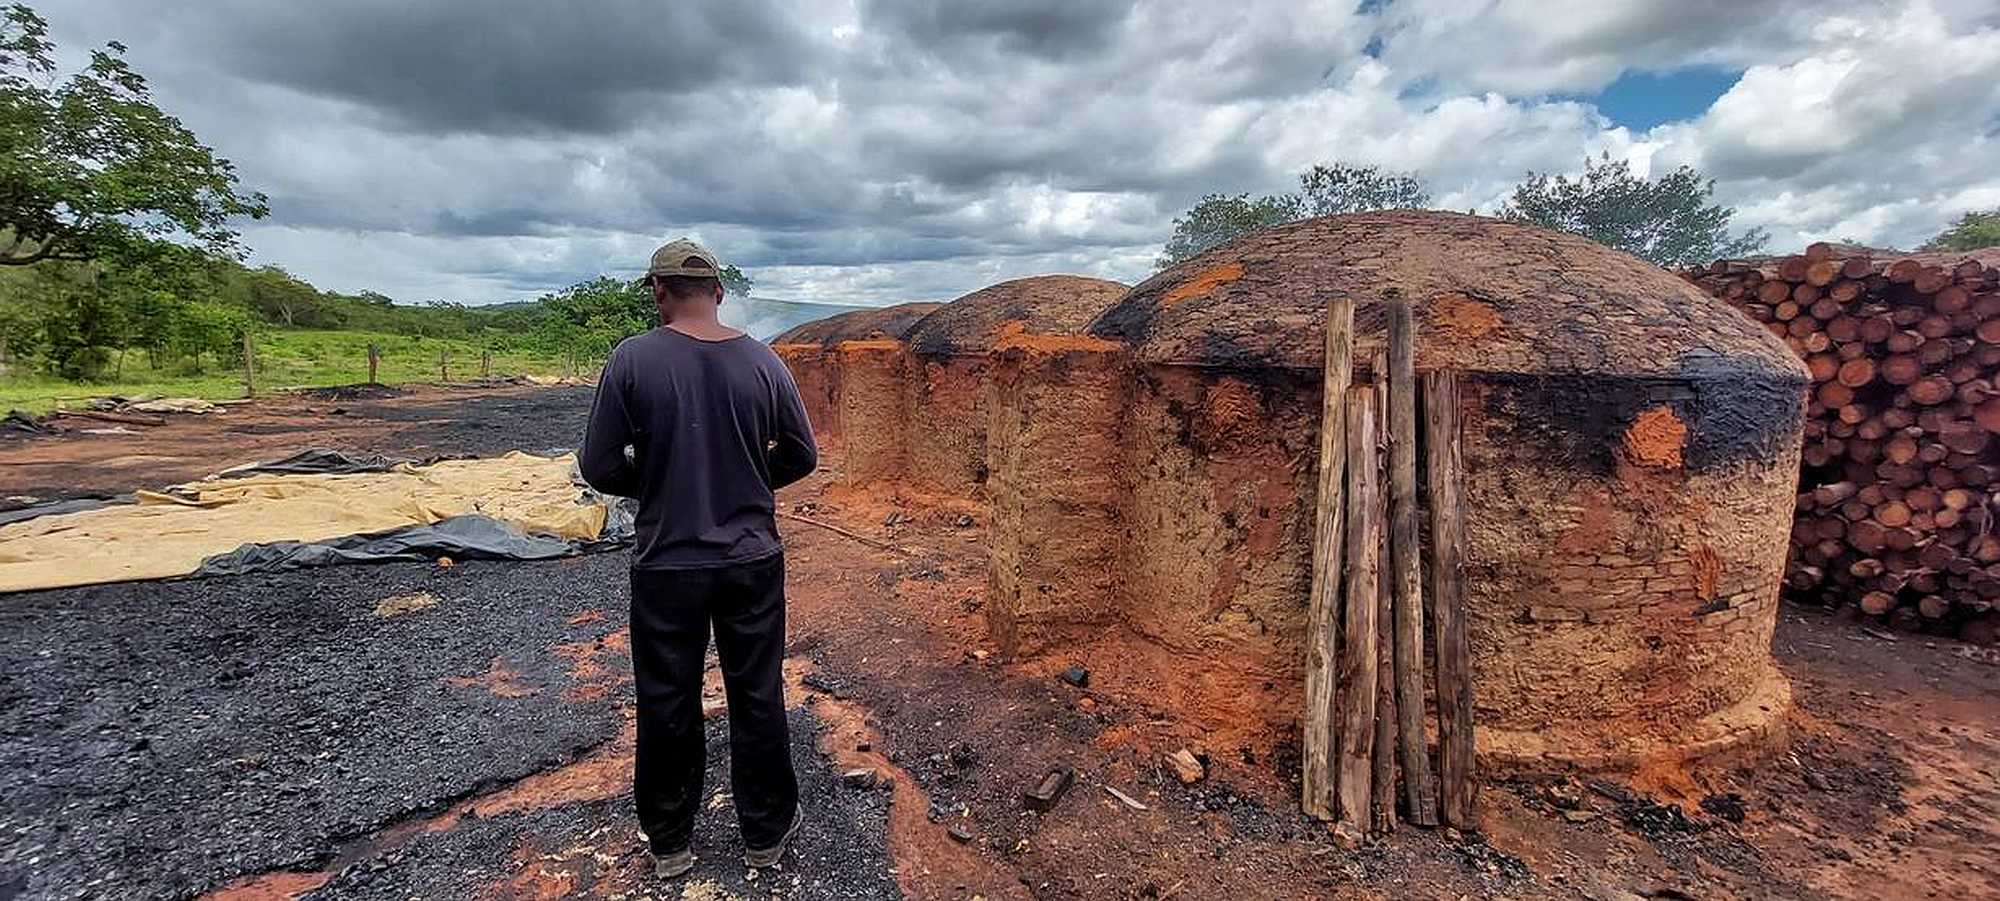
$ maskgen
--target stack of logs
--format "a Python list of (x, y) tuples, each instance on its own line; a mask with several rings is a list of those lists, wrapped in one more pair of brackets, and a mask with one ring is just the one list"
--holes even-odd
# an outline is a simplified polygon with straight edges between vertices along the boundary
[(1769, 259), (1722, 261), (1685, 274), (1692, 282), (1763, 323), (1804, 359), (1811, 376), (1805, 423), (1802, 472), (1785, 585), (1797, 600), (1844, 606), (1904, 629), (1958, 634), (1970, 640), (1991, 642), (2000, 598), (2000, 543), (1993, 491), (2000, 477), (2000, 317), (2000, 254), (1900, 254), (1845, 245), (1813, 244), (1803, 255)]

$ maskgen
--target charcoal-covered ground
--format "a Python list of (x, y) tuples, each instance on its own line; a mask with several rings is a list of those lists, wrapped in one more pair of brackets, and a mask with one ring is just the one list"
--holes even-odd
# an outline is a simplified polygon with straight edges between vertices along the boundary
[[(448, 569), (408, 564), (197, 581), (142, 583), (20, 594), (0, 602), (0, 798), (0, 881), (38, 897), (97, 897), (112, 884), (150, 896), (187, 896), (243, 873), (312, 864), (346, 840), (491, 785), (551, 767), (616, 736), (624, 718), (610, 696), (591, 704), (570, 701), (571, 662), (549, 652), (555, 645), (593, 642), (616, 628), (617, 616), (569, 625), (583, 610), (621, 610), (622, 567), (615, 554), (538, 564), (470, 563)], [(422, 591), (439, 598), (436, 606), (386, 618), (374, 612), (381, 599)], [(606, 666), (625, 666), (620, 654), (605, 654)]]
[[(262, 874), (332, 877), (314, 897), (470, 897), (521, 871), (515, 856), (525, 842), (555, 849), (593, 836), (591, 886), (646, 885), (629, 798), (629, 656), (622, 632), (628, 596), (622, 551), (545, 563), (400, 564), (20, 593), (0, 601), (0, 898), (187, 898)], [(573, 446), (587, 412), (589, 388), (293, 396), (207, 418), (182, 417), (140, 436), (73, 435), (11, 441), (0, 456), (17, 458), (9, 493), (60, 496), (148, 487), (311, 445), (411, 457), (561, 451)], [(883, 832), (887, 793), (840, 789), (830, 764), (811, 747), (818, 724), (801, 710), (796, 757), (813, 814), (788, 871), (771, 876), (795, 898), (875, 898), (895, 895)], [(711, 790), (725, 796), (703, 819), (696, 845), (704, 857), (695, 877), (737, 893), (748, 891), (726, 785), (726, 718), (712, 721)], [(553, 774), (558, 788), (502, 816), (427, 821), (541, 774)], [(626, 848), (617, 868), (600, 865), (601, 846)], [(269, 898), (313, 888), (293, 881)], [(582, 788), (568, 769), (589, 769)], [(573, 766), (600, 758), (610, 767)]]
[[(386, 827), (438, 813), (454, 802), (560, 766), (614, 742), (627, 720), (629, 663), (620, 628), (626, 599), (621, 555), (607, 554), (549, 563), (467, 563), (448, 568), (409, 564), (304, 571), (271, 576), (110, 586), (15, 595), (0, 605), (0, 891), (0, 898), (191, 897), (247, 874), (342, 866), (325, 897), (449, 897), (472, 894), (481, 879), (467, 876), (468, 861), (504, 877), (523, 842), (556, 851), (590, 837), (631, 857), (608, 869), (591, 857), (592, 879), (633, 879), (642, 863), (627, 795), (562, 805), (462, 823), (375, 851), (365, 846)], [(796, 755), (814, 816), (798, 847), (812, 866), (767, 878), (805, 880), (793, 897), (868, 898), (893, 896), (883, 836), (883, 794), (839, 789), (830, 765), (810, 748), (818, 726), (801, 710)], [(700, 877), (744, 889), (740, 844), (727, 804), (705, 813), (697, 846), (704, 858)], [(711, 795), (727, 792), (723, 718), (711, 728)], [(421, 593), (437, 598), (436, 605), (385, 616), (376, 611), (383, 599)]]
[[(793, 712), (794, 764), (800, 778), (801, 802), (809, 814), (782, 866), (751, 877), (741, 861), (743, 851), (729, 799), (727, 723), (717, 718), (708, 727), (707, 804), (698, 821), (695, 870), (674, 884), (653, 880), (628, 797), (460, 821), (454, 828), (420, 836), (398, 849), (354, 862), (311, 897), (315, 899), (380, 899), (475, 897), (482, 893), (521, 896), (603, 895), (652, 890), (669, 897), (683, 896), (691, 886), (719, 889), (712, 897), (780, 896), (789, 898), (874, 900), (899, 898), (884, 840), (889, 794), (844, 788), (826, 759), (811, 750), (811, 739), (822, 726), (804, 708)], [(482, 869), (502, 865), (468, 880), (468, 863)]]

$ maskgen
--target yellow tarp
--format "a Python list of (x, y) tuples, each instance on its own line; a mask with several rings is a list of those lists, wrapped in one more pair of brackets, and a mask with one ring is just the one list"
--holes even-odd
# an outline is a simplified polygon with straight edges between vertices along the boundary
[(582, 491), (572, 483), (573, 456), (542, 457), (516, 452), (498, 458), (446, 461), (424, 466), (402, 465), (385, 472), (338, 475), (306, 474), (265, 475), (207, 480), (179, 487), (174, 494), (140, 492), (135, 504), (36, 518), (0, 527), (0, 592), (172, 577), (193, 573), (204, 559), (250, 544), (289, 540), (308, 542), (434, 523), (453, 516), (478, 513), (515, 525), (526, 531), (575, 540), (595, 539), (602, 532), (608, 512), (604, 503), (582, 503)]

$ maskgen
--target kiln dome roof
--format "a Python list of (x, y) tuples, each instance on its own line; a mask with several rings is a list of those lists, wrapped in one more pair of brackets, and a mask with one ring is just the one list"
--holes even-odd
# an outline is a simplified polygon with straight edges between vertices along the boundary
[(1089, 325), (1089, 335), (1125, 342), (1142, 362), (1218, 366), (1319, 368), (1323, 357), (1325, 304), (1334, 295), (1356, 299), (1357, 360), (1365, 365), (1382, 345), (1386, 319), (1379, 299), (1392, 288), (1413, 301), (1418, 323), (1418, 367), (1510, 373), (1686, 374), (1690, 368), (1714, 372), (1716, 360), (1731, 361), (1721, 368), (1804, 382), (1803, 366), (1786, 346), (1761, 326), (1683, 280), (1637, 258), (1574, 235), (1489, 218), (1434, 211), (1386, 211), (1313, 218), (1247, 235), (1170, 268), (1143, 282)]
[(814, 344), (829, 346), (845, 341), (903, 337), (917, 321), (942, 305), (935, 302), (914, 302), (880, 308), (851, 311), (800, 324), (776, 336), (770, 341), (773, 345), (796, 344)]
[(906, 334), (906, 341), (915, 352), (926, 355), (983, 354), (1010, 328), (1041, 335), (1074, 335), (1126, 293), (1128, 286), (1116, 282), (1074, 275), (1046, 275), (1006, 281), (964, 295), (924, 317)]

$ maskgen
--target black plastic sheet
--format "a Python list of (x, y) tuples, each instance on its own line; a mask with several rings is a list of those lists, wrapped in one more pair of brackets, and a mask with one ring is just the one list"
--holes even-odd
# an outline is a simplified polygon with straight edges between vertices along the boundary
[(458, 560), (544, 560), (615, 547), (631, 540), (631, 515), (619, 515), (625, 504), (615, 507), (599, 539), (579, 543), (551, 536), (529, 534), (506, 522), (480, 515), (455, 516), (430, 525), (415, 526), (379, 533), (347, 536), (311, 543), (288, 541), (243, 545), (236, 550), (204, 560), (191, 577), (225, 576), (344, 564), (434, 560), (443, 556)]

